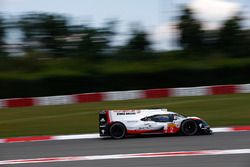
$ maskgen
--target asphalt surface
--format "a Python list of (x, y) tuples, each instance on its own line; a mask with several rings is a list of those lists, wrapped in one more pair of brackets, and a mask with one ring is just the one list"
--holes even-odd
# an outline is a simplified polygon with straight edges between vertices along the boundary
[[(25, 159), (47, 157), (81, 156), (94, 155), (123, 154), (139, 153), (158, 152), (181, 151), (213, 150), (240, 149), (250, 149), (250, 132), (234, 132), (230, 133), (215, 133), (214, 135), (202, 136), (179, 136), (157, 137), (131, 138), (121, 140), (103, 139), (90, 139), (80, 140), (58, 141), (37, 142), (25, 143), (12, 143), (0, 144), (0, 160), (21, 159)], [(242, 154), (240, 155), (214, 155), (200, 156), (178, 157), (146, 158), (127, 159), (107, 160), (86, 161), (64, 162), (29, 164), (10, 165), (8, 166), (29, 167), (62, 167), (66, 166), (79, 167), (90, 166), (97, 167), (125, 167), (129, 166), (144, 167), (154, 166), (161, 167), (178, 167), (182, 166), (189, 167), (248, 167), (250, 166), (250, 154)]]

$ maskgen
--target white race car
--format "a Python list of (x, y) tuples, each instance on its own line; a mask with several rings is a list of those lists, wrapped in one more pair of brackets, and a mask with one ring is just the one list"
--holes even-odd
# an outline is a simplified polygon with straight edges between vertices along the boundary
[(166, 109), (139, 109), (135, 110), (111, 110), (103, 111), (99, 113), (99, 130), (100, 136), (107, 136), (111, 137), (115, 139), (119, 139), (123, 138), (128, 135), (149, 134), (181, 134), (189, 136), (199, 134), (212, 134), (210, 127), (205, 121), (198, 117), (186, 117), (174, 112), (169, 111)]

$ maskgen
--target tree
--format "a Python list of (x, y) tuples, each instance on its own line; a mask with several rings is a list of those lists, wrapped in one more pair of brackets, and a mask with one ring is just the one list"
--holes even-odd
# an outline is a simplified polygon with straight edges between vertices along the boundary
[(228, 54), (233, 54), (231, 55), (237, 56), (247, 54), (246, 51), (248, 50), (249, 52), (249, 42), (245, 32), (243, 30), (241, 24), (242, 18), (239, 16), (233, 16), (224, 22), (223, 26), (220, 28), (218, 38), (218, 48), (224, 52)]
[(144, 31), (142, 26), (137, 24), (134, 24), (132, 25), (131, 36), (123, 46), (118, 47), (117, 54), (116, 52), (117, 57), (122, 58), (120, 59), (133, 60), (138, 59), (138, 60), (142, 59), (146, 59), (151, 58), (152, 49), (151, 48), (152, 43), (151, 42), (148, 37), (148, 34)]
[(203, 35), (202, 26), (200, 22), (196, 19), (195, 18), (192, 11), (188, 8), (184, 8), (180, 17), (179, 18), (179, 22), (177, 26), (180, 33), (179, 41), (178, 41), (180, 45), (184, 50), (199, 51), (203, 46)]
[(85, 26), (82, 29), (80, 33), (81, 34), (82, 34), (81, 40), (78, 47), (79, 49), (79, 56), (94, 60), (96, 60), (98, 56), (99, 57), (104, 55), (106, 51), (110, 48), (110, 44), (112, 40), (113, 35), (115, 34), (114, 29), (116, 22), (112, 21), (110, 22), (108, 22), (104, 27), (100, 28), (96, 28)]
[(90, 59), (95, 59), (101, 52), (103, 48), (101, 40), (99, 42), (98, 37), (98, 30), (93, 28), (85, 27), (84, 27), (82, 31), (82, 33), (83, 35), (79, 44), (79, 55), (80, 57), (84, 57)]
[(132, 36), (129, 40), (126, 46), (126, 47), (129, 51), (140, 52), (145, 52), (150, 51), (150, 48), (151, 44), (147, 36), (147, 33), (141, 30), (134, 30), (132, 34)]
[(52, 14), (40, 13), (36, 14), (32, 13), (30, 14), (24, 15), (21, 19), (20, 23), (21, 29), (22, 30), (24, 35), (25, 49), (26, 51), (35, 50), (33, 49), (38, 50), (44, 52), (46, 52), (54, 56), (63, 56), (64, 54), (64, 47), (66, 42), (65, 39), (68, 35), (68, 25), (67, 20), (64, 16)]
[(5, 53), (4, 48), (4, 44), (5, 44), (4, 40), (5, 36), (5, 31), (4, 20), (2, 16), (0, 14), (0, 56), (4, 54)]

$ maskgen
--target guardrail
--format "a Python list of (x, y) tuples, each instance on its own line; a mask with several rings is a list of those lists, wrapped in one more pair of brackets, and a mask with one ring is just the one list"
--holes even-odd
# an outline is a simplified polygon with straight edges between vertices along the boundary
[(250, 93), (250, 84), (240, 84), (236, 85), (219, 85), (207, 86), (191, 87), (169, 88), (148, 89), (144, 90), (135, 90), (121, 91), (103, 92), (87, 93), (68, 95), (53, 96), (41, 97), (20, 98), (4, 99), (0, 99), (0, 108), (24, 107), (37, 106), (55, 105), (70, 104), (84, 103), (91, 102), (112, 101), (119, 100), (140, 99), (151, 98), (172, 97), (181, 96), (195, 96), (216, 95), (227, 94), (246, 93)]

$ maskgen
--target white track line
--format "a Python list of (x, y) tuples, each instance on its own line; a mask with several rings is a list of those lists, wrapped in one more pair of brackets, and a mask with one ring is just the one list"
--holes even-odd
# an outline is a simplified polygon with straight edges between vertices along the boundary
[[(90, 134), (74, 135), (67, 135), (55, 136), (54, 135), (53, 140), (65, 140), (80, 139), (93, 139), (102, 138), (99, 135), (99, 133), (92, 133), (94, 134)], [(214, 133), (225, 132), (239, 132), (237, 131), (232, 130), (232, 128), (228, 127), (219, 127), (217, 128), (211, 128), (211, 129)]]
[(227, 127), (220, 127), (216, 128), (212, 128), (210, 129), (214, 132), (212, 133), (225, 132), (235, 132), (231, 129), (233, 128)]
[(65, 140), (80, 139), (95, 139), (100, 138), (99, 133), (96, 133), (92, 134), (87, 134), (73, 135), (66, 135), (54, 136), (53, 139), (56, 140)]
[(250, 154), (250, 149), (232, 149), (228, 150), (208, 150), (188, 151), (168, 152), (163, 152), (147, 153), (127, 154), (123, 154), (103, 155), (81, 156), (60, 157), (39, 158), (31, 159), (24, 159), (8, 160), (4, 160), (0, 161), (0, 165), (21, 164), (41, 163), (58, 162), (68, 162), (77, 161), (98, 160), (102, 160), (123, 159), (139, 158), (166, 157), (170, 157), (187, 156), (191, 156), (212, 155), (220, 155), (241, 154)]
[[(16, 137), (10, 138), (0, 139), (0, 143), (10, 143), (25, 142), (29, 142), (46, 141), (53, 141), (68, 140), (85, 139), (96, 139), (101, 138), (98, 133), (94, 133), (90, 134), (82, 134), (68, 135), (50, 136), (39, 136), (21, 137)], [(240, 126), (238, 127), (225, 127), (211, 128), (214, 133), (225, 132), (233, 132), (246, 131), (250, 131), (250, 126)]]

